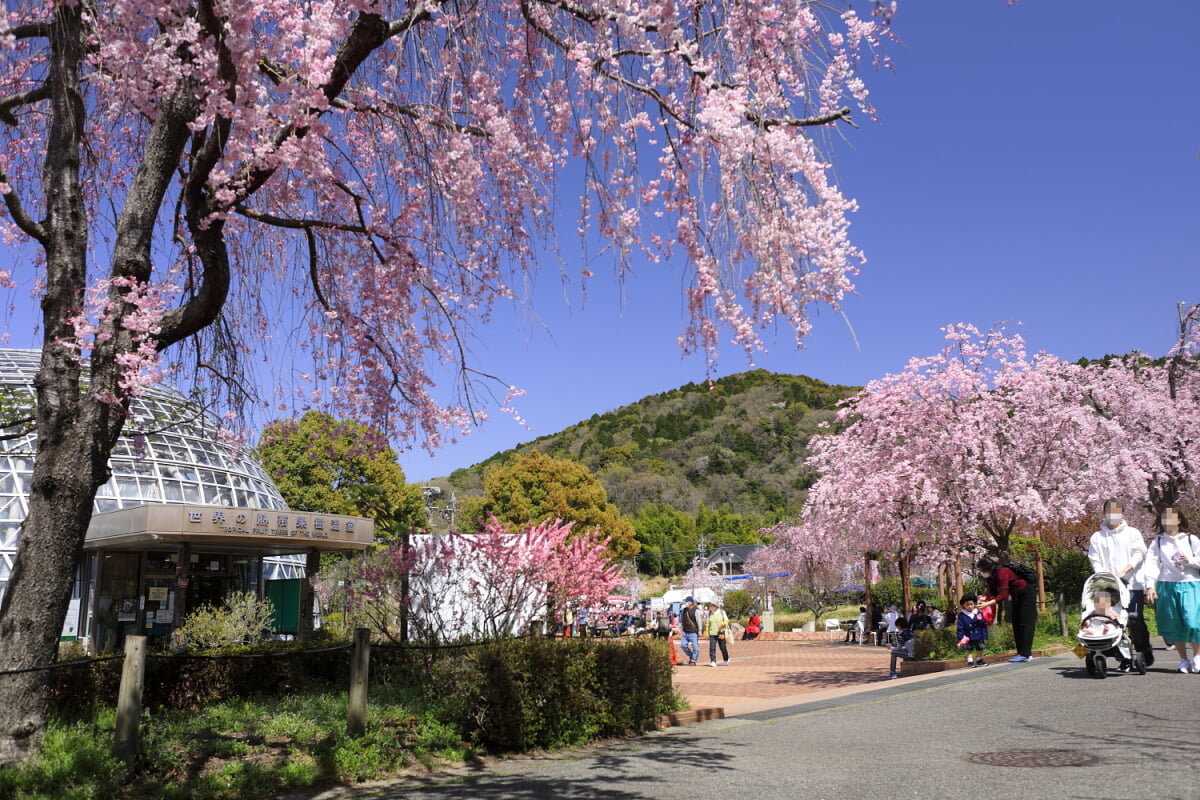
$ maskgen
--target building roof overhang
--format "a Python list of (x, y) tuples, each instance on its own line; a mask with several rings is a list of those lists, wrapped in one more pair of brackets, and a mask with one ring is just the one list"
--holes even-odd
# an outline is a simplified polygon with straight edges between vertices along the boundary
[(185, 543), (200, 547), (278, 555), (304, 552), (313, 549), (321, 551), (363, 550), (373, 541), (373, 520), (360, 517), (299, 511), (178, 504), (147, 504), (131, 508), (94, 515), (86, 535), (84, 547), (89, 550), (148, 550)]

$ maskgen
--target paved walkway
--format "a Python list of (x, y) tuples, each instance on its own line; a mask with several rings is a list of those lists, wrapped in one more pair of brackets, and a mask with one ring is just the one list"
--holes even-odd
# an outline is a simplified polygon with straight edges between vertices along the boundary
[(702, 659), (698, 667), (678, 666), (673, 669), (675, 689), (686, 697), (693, 709), (721, 708), (727, 718), (860, 691), (878, 682), (907, 683), (929, 679), (946, 673), (913, 676), (887, 681), (890, 651), (887, 647), (842, 643), (840, 638), (833, 641), (733, 641), (729, 643), (730, 664), (726, 666), (708, 667), (707, 640), (701, 640)]
[(674, 800), (689, 793), (760, 800), (844, 800), (867, 797), (955, 798), (974, 795), (1082, 800), (1092, 798), (1195, 800), (1200, 782), (1199, 706), (1194, 701), (1200, 676), (1177, 674), (1169, 653), (1159, 648), (1157, 664), (1145, 675), (1115, 673), (1102, 682), (1088, 676), (1080, 660), (1068, 652), (1022, 664), (1007, 663), (886, 680), (887, 650), (821, 642), (737, 642), (730, 667), (677, 667), (676, 686), (696, 703), (723, 702), (728, 717), (564, 751), (490, 760), (376, 784), (341, 787), (321, 795), (322, 800), (404, 800), (463, 798), (474, 800)]

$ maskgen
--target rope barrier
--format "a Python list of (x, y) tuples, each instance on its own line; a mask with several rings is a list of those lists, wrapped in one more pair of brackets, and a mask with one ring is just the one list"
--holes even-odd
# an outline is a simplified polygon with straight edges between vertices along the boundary
[[(261, 659), (294, 657), (331, 652), (348, 651), (352, 649), (352, 644), (334, 646), (309, 650), (285, 651), (273, 653), (254, 653), (215, 655), (203, 654), (173, 653), (147, 654), (147, 659), (169, 660), (174, 659), (205, 659), (210, 660), (233, 659)], [(506, 639), (491, 639), (482, 641), (472, 642), (433, 644), (391, 643), (377, 643), (372, 645), (372, 649), (378, 651), (443, 651), (482, 647)], [(81, 659), (49, 665), (37, 666), (14, 670), (0, 671), (0, 677), (89, 665), (112, 660), (120, 660), (125, 658), (124, 654)], [(526, 634), (513, 639), (540, 638), (544, 637)]]
[(38, 666), (14, 670), (0, 671), (0, 677), (10, 675), (25, 674), (35, 672), (62, 669), (74, 666), (88, 665), (104, 661), (124, 659), (124, 654), (90, 659), (79, 659), (68, 662), (63, 662), (50, 665)]

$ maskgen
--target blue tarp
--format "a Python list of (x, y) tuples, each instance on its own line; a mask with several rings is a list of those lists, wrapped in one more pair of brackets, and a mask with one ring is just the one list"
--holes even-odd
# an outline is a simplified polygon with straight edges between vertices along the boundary
[(729, 581), (750, 579), (755, 578), (768, 577), (777, 578), (788, 577), (791, 573), (773, 573), (775, 574), (763, 575), (747, 574), (728, 576), (723, 576), (723, 580)]

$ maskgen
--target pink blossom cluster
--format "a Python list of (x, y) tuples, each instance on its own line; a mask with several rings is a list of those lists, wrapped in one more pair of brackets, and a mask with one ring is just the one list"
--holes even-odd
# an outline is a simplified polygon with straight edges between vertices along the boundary
[[(572, 530), (573, 524), (556, 520), (523, 527), (514, 534), (493, 518), (479, 534), (416, 535), (407, 550), (399, 544), (383, 548), (355, 563), (349, 578), (347, 595), (352, 609), (373, 616), (378, 632), (395, 638), (401, 606), (407, 608), (413, 638), (429, 642), (499, 637), (525, 632), (531, 620), (560, 618), (568, 604), (592, 605), (601, 603), (623, 579), (620, 569), (603, 554), (608, 542)], [(402, 597), (401, 577), (408, 576), (409, 596)]]
[(1171, 389), (1171, 366), (1155, 366), (1143, 358), (1111, 359), (1082, 367), (1046, 354), (1027, 355), (1021, 337), (998, 327), (985, 332), (961, 323), (945, 328), (947, 346), (934, 356), (912, 359), (902, 372), (880, 378), (844, 404), (832, 432), (814, 439), (810, 465), (820, 473), (803, 514), (804, 549), (820, 549), (832, 534), (851, 543), (852, 549), (925, 554), (935, 560), (973, 551), (1007, 551), (1010, 537), (1041, 523), (1068, 522), (1095, 511), (1104, 498), (1121, 497), (1133, 506), (1157, 506), (1168, 496), (1178, 499), (1194, 492), (1200, 456), (1194, 455), (1200, 436), (1200, 383), (1194, 362), (1176, 372), (1176, 390)]
[(143, 283), (128, 275), (111, 279), (102, 279), (87, 290), (87, 299), (83, 311), (69, 320), (74, 329), (73, 345), (79, 358), (84, 359), (98, 342), (105, 342), (121, 335), (128, 343), (116, 349), (115, 357), (119, 370), (118, 386), (122, 395), (100, 397), (106, 402), (114, 403), (141, 395), (144, 389), (164, 379), (164, 369), (157, 345), (161, 319), (167, 304), (178, 288), (170, 283)]
[[(50, 240), (36, 210), (58, 201), (45, 181), (48, 152), (88, 155), (63, 185), (81, 192), (77, 236), (88, 238), (87, 262), (71, 278), (121, 295), (112, 324), (132, 334), (115, 345), (128, 393), (154, 374), (154, 348), (163, 349), (218, 321), (221, 330), (196, 346), (258, 357), (278, 382), (292, 381), (280, 351), (299, 349), (297, 372), (312, 378), (297, 398), (281, 387), (278, 402), (329, 406), (336, 416), (368, 420), (400, 441), (410, 436), (431, 447), (481, 421), (492, 377), (471, 368), (473, 326), (488, 324), (497, 301), (517, 300), (555, 236), (559, 185), (579, 186), (579, 233), (588, 249), (597, 236), (622, 277), (636, 254), (684, 273), (689, 320), (679, 343), (714, 360), (723, 328), (749, 353), (761, 346), (760, 333), (782, 317), (803, 340), (811, 303), (840, 304), (864, 258), (848, 239), (848, 216), (856, 207), (831, 178), (831, 163), (810, 131), (873, 112), (858, 69), (863, 54), (877, 59), (890, 12), (864, 18), (803, 0), (751, 2), (497, 0), (485, 3), (330, 0), (195, 3), (188, 0), (104, 0), (82, 5), (15, 0), (8, 4), (0, 62), (0, 187), (4, 193), (4, 235)], [(52, 39), (78, 56), (79, 107), (50, 113), (47, 77)], [(104, 334), (100, 320), (81, 311), (76, 336)], [(452, 386), (435, 386), (433, 376), (448, 368), (458, 377)], [(21, 266), (27, 286), (39, 280), (35, 264)], [(503, 409), (518, 395), (503, 383)], [(591, 276), (590, 253), (578, 277)], [(116, 284), (136, 273), (136, 287)]]

